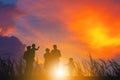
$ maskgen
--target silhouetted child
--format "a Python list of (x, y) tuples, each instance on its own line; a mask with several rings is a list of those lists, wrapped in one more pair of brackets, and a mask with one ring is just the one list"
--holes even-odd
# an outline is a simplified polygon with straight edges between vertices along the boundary
[(37, 49), (35, 44), (34, 44), (32, 44), (32, 49), (31, 47), (32, 55), (33, 59), (35, 56), (35, 51), (40, 49), (39, 48), (39, 46)]
[(72, 76), (73, 76), (73, 74), (75, 66), (73, 59), (74, 58), (69, 58), (68, 69), (69, 75)]

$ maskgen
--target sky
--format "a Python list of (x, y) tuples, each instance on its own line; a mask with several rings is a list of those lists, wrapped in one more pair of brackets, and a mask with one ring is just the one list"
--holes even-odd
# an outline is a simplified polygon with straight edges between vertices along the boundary
[(38, 56), (42, 57), (45, 52), (45, 48), (47, 48), (47, 47), (51, 49), (53, 44), (57, 44), (59, 49), (60, 49), (63, 56), (63, 58), (67, 58), (72, 57), (76, 59), (81, 59), (88, 56), (90, 54), (95, 58), (109, 59), (112, 58), (118, 57), (120, 53), (120, 5), (120, 1), (118, 0), (0, 0), (0, 35), (5, 36), (10, 36), (12, 35), (18, 37), (23, 43), (27, 45), (31, 45), (33, 43), (37, 44), (37, 46), (40, 46), (40, 50), (37, 52), (37, 56)]

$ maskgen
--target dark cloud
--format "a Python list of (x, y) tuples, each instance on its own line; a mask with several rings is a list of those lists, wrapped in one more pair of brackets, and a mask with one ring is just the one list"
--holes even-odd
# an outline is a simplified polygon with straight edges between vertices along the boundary
[(0, 6), (2, 7), (11, 6), (15, 6), (18, 0), (0, 0)]
[(16, 59), (20, 59), (20, 56), (21, 58), (24, 52), (25, 45), (16, 37), (13, 36), (9, 37), (4, 37), (0, 36), (0, 57), (3, 58), (9, 58)]

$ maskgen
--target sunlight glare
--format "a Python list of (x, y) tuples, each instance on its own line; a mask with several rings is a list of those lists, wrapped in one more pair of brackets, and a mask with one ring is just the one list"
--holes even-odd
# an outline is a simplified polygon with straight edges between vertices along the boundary
[(66, 68), (61, 65), (58, 67), (59, 68), (55, 70), (54, 73), (56, 77), (60, 77), (61, 78), (67, 76), (67, 72)]

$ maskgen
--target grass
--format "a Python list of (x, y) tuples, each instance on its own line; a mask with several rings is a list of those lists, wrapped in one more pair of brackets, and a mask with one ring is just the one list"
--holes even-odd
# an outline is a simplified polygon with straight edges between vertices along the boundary
[(89, 59), (89, 61), (82, 61), (82, 63), (78, 63), (80, 62), (76, 63), (76, 67), (77, 75), (81, 76), (96, 77), (120, 77), (120, 65), (117, 61), (113, 59), (106, 61), (101, 59), (97, 60), (94, 60), (91, 56), (90, 54)]
[[(73, 79), (70, 80), (82, 80), (80, 79), (87, 80), (118, 80), (118, 79), (120, 76), (120, 65), (117, 61), (113, 59), (106, 61), (101, 59), (97, 60), (94, 60), (90, 54), (89, 59), (90, 60), (84, 60), (80, 62), (75, 62), (75, 73), (76, 77), (69, 77)], [(13, 60), (9, 58), (10, 59), (5, 60), (0, 58), (0, 80), (27, 80), (24, 72), (25, 68), (25, 64), (23, 60), (21, 59), (20, 61), (16, 62)], [(39, 78), (29, 77), (29, 79), (28, 80), (32, 79), (33, 80), (33, 78), (36, 80), (47, 80), (46, 73), (44, 73), (44, 71), (39, 68), (41, 67), (37, 67), (36, 71), (33, 72), (37, 73), (36, 72), (39, 74), (35, 75), (35, 74), (33, 75), (37, 77), (40, 76)], [(64, 80), (69, 80), (68, 78)], [(48, 80), (50, 80), (50, 78), (48, 78)], [(38, 63), (37, 66), (39, 66)]]

